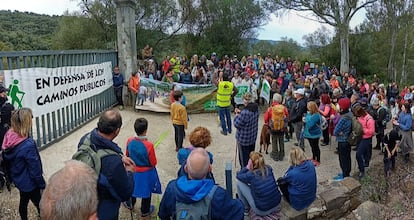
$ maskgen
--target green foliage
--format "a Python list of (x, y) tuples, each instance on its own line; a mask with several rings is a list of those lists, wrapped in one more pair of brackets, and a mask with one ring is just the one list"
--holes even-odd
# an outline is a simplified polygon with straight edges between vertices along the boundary
[(95, 20), (83, 17), (71, 16), (63, 16), (60, 21), (59, 28), (53, 38), (53, 49), (65, 50), (78, 49), (111, 49), (115, 48), (115, 41), (113, 40), (107, 41), (107, 34), (104, 33), (105, 30), (101, 29), (99, 25), (95, 21)]
[(25, 12), (20, 12), (4, 11), (0, 11), (0, 51), (21, 50), (47, 50), (51, 48), (51, 40), (53, 33), (58, 27), (58, 21), (59, 17), (55, 16), (42, 15)]

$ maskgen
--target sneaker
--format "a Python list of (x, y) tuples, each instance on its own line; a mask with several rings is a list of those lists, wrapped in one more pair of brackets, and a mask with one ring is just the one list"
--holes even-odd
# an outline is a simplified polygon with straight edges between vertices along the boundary
[(124, 201), (126, 202), (122, 202), (123, 206), (128, 209), (131, 210), (135, 209), (134, 208), (131, 203), (130, 201)]
[(336, 176), (332, 179), (335, 181), (342, 181), (344, 178), (341, 176)]
[(220, 131), (221, 134), (225, 136), (228, 134), (223, 131)]
[(322, 142), (320, 145), (321, 146), (327, 146), (329, 144), (325, 143)]
[(244, 211), (244, 216), (249, 216), (249, 214), (250, 208), (245, 208)]
[(299, 143), (294, 143), (295, 146), (299, 146)]
[(284, 142), (289, 142), (289, 139), (285, 138), (284, 137)]
[(321, 163), (316, 160), (313, 159), (311, 160), (315, 167), (318, 167), (320, 164)]

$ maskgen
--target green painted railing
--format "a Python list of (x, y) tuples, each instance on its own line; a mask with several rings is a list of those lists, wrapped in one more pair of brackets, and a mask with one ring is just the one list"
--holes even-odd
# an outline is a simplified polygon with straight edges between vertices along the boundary
[[(87, 99), (64, 106), (56, 111), (42, 115), (33, 119), (32, 135), (36, 142), (38, 147), (42, 149), (59, 140), (84, 124), (97, 116), (104, 110), (114, 105), (116, 102), (112, 87), (103, 92)], [(113, 66), (117, 65), (117, 51), (85, 50), (72, 50), (70, 51), (28, 51), (6, 52), (0, 52), (0, 70), (7, 70), (25, 68), (39, 67), (52, 68), (68, 66), (78, 66), (95, 64), (111, 61)], [(0, 81), (3, 81), (3, 76), (0, 76)]]

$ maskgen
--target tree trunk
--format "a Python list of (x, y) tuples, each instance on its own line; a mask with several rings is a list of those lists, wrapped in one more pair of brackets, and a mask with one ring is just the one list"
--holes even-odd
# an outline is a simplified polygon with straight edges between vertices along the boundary
[(395, 65), (395, 51), (397, 36), (397, 21), (395, 17), (395, 15), (392, 19), (391, 26), (391, 30), (390, 47), (391, 45), (390, 51), (387, 70), (389, 76), (392, 76), (392, 81), (397, 81), (397, 73)]
[(403, 54), (403, 61), (401, 75), (400, 81), (400, 85), (403, 85), (403, 82), (407, 82), (407, 76), (406, 72), (407, 64), (407, 57), (406, 59), (408, 44), (408, 38), (410, 29), (409, 27), (409, 23), (408, 21), (406, 26), (405, 33), (404, 43)]
[(338, 26), (338, 31), (340, 40), (341, 52), (341, 58), (340, 71), (341, 73), (345, 72), (349, 72), (349, 24), (344, 24), (339, 27)]

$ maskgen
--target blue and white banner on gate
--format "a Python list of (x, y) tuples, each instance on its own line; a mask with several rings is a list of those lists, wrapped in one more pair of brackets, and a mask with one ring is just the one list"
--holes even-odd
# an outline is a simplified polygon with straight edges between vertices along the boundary
[(91, 97), (104, 91), (113, 85), (112, 78), (112, 65), (111, 62), (81, 66), (69, 66), (54, 68), (29, 68), (9, 70), (4, 70), (4, 86), (9, 88), (8, 97), (9, 101), (15, 108), (28, 107), (32, 109), (35, 117), (55, 111), (69, 105)]

